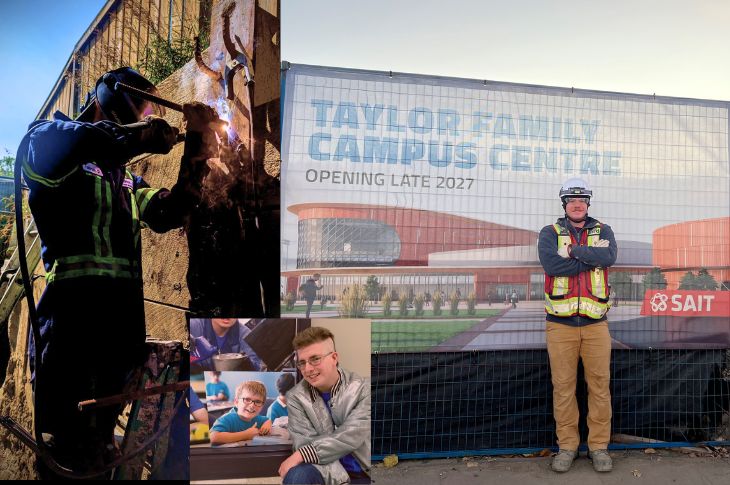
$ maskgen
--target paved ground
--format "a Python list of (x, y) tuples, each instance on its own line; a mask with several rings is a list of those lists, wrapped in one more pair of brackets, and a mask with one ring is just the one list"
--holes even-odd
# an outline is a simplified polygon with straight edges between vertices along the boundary
[(652, 455), (640, 450), (610, 452), (614, 461), (614, 471), (598, 475), (592, 468), (591, 462), (583, 455), (576, 461), (571, 470), (564, 474), (557, 474), (549, 469), (550, 457), (540, 458), (471, 457), (464, 459), (415, 460), (403, 461), (393, 468), (385, 468), (382, 463), (376, 465), (373, 472), (374, 483), (381, 485), (415, 485), (438, 484), (448, 485), (488, 484), (511, 485), (554, 484), (566, 485), (618, 484), (657, 485), (675, 484), (706, 485), (726, 485), (730, 483), (730, 458), (727, 454), (712, 456), (694, 456), (673, 450), (657, 450)]
[[(625, 302), (617, 307), (612, 307), (608, 316), (610, 330), (613, 341), (613, 348), (707, 348), (727, 347), (727, 319), (722, 317), (706, 318), (677, 318), (663, 319), (640, 314), (641, 306), (640, 302)], [(456, 351), (545, 348), (545, 316), (543, 303), (539, 301), (525, 301), (518, 303), (516, 308), (499, 303), (489, 306), (483, 303), (477, 305), (477, 309), (491, 309), (504, 311), (499, 317), (485, 319), (470, 330), (439, 344), (435, 350)], [(321, 312), (313, 311), (312, 318), (329, 318), (338, 316), (335, 304), (333, 309)], [(303, 317), (303, 314), (283, 314), (288, 317)], [(377, 312), (380, 306), (376, 305), (370, 309)], [(414, 317), (413, 322), (426, 321)], [(466, 306), (463, 302), (461, 309), (465, 310)], [(398, 320), (404, 322), (409, 320)]]

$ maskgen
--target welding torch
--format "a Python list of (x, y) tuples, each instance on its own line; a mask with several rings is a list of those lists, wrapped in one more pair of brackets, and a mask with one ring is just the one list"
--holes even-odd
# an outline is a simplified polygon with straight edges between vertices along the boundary
[[(183, 113), (183, 107), (182, 105), (134, 87), (117, 81), (114, 86), (114, 90), (118, 90), (126, 93), (132, 96), (149, 101), (156, 104), (166, 107), (179, 112)], [(177, 136), (177, 142), (185, 141), (185, 133), (179, 133)], [(221, 120), (221, 121), (225, 126), (229, 123)]]

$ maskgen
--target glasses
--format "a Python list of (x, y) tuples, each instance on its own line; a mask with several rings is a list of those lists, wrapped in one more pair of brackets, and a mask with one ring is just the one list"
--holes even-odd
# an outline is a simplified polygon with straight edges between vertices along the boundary
[(259, 400), (255, 400), (248, 398), (239, 398), (239, 400), (244, 402), (245, 405), (253, 404), (257, 407), (261, 407), (264, 403), (263, 401)]
[(318, 366), (321, 362), (323, 358), (329, 355), (334, 353), (334, 350), (328, 353), (321, 356), (314, 356), (305, 361), (306, 360), (301, 360), (296, 362), (296, 367), (299, 369), (303, 369), (308, 362), (312, 366)]
[(568, 197), (565, 199), (566, 203), (577, 202), (581, 203), (588, 204), (589, 199), (585, 197)]

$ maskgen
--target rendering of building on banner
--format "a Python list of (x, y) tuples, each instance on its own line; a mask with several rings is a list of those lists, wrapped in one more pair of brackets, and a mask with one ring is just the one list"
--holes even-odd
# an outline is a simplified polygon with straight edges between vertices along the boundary
[[(721, 346), (730, 344), (730, 330), (721, 326), (730, 313), (730, 261), (730, 168), (728, 102), (648, 96), (397, 73), (285, 64), (282, 152), (283, 166), (282, 262), (283, 292), (295, 292), (313, 273), (321, 273), (322, 296), (336, 299), (345, 288), (376, 276), (381, 294), (475, 294), (478, 302), (498, 303), (515, 292), (521, 302), (534, 302), (537, 309), (544, 296), (544, 278), (536, 247), (539, 230), (564, 215), (557, 193), (564, 179), (577, 176), (589, 181), (594, 194), (588, 214), (612, 226), (619, 246), (618, 261), (609, 274), (614, 304), (634, 303), (612, 313), (612, 320), (657, 320), (658, 316), (706, 317), (724, 337), (709, 341)], [(647, 342), (635, 334), (627, 343), (641, 346)]]

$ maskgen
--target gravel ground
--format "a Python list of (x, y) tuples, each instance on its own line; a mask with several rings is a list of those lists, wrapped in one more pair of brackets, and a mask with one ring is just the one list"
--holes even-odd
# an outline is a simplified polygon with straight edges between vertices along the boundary
[(401, 461), (395, 467), (387, 468), (381, 463), (376, 464), (373, 470), (373, 481), (379, 485), (410, 485), (443, 484), (463, 485), (476, 483), (510, 485), (552, 484), (575, 485), (634, 483), (644, 485), (688, 484), (695, 485), (730, 485), (730, 453), (727, 448), (718, 448), (715, 452), (704, 455), (667, 449), (645, 451), (641, 450), (611, 451), (614, 467), (613, 472), (597, 474), (593, 469), (591, 463), (582, 452), (569, 472), (562, 474), (555, 473), (550, 468), (550, 457), (469, 457), (456, 459), (412, 460)]

